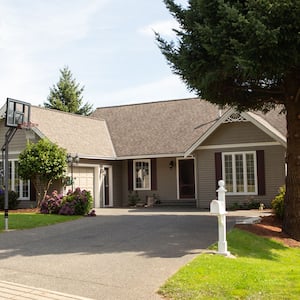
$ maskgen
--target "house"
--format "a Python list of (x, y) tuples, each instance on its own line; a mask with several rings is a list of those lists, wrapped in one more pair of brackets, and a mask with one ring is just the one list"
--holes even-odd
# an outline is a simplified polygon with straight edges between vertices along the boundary
[[(74, 185), (90, 190), (93, 194), (95, 207), (124, 207), (128, 205), (128, 197), (132, 191), (137, 192), (140, 199), (145, 202), (147, 197), (155, 195), (164, 203), (193, 204), (200, 208), (208, 208), (210, 201), (216, 197), (217, 180), (224, 179), (226, 184), (228, 206), (253, 200), (268, 206), (285, 180), (286, 122), (284, 114), (280, 114), (280, 107), (264, 115), (260, 112), (237, 112), (232, 109), (220, 110), (217, 106), (198, 98), (99, 108), (89, 117), (76, 115), (34, 106), (31, 107), (31, 122), (39, 125), (28, 130), (18, 130), (10, 145), (9, 156), (11, 167), (11, 187), (19, 191), (23, 206), (30, 205), (34, 199), (33, 186), (17, 178), (17, 156), (24, 148), (29, 137), (33, 142), (45, 137), (67, 150), (70, 155), (79, 157), (79, 162), (69, 167), (68, 173), (74, 180)], [(0, 128), (2, 143), (6, 129), (3, 124)], [(71, 186), (65, 186), (64, 191), (68, 190)]]

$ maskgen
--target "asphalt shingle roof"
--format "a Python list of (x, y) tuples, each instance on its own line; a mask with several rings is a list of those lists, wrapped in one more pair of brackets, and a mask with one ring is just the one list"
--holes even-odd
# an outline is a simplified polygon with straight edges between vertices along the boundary
[[(46, 137), (58, 144), (72, 154), (78, 153), (81, 157), (111, 159), (131, 157), (154, 156), (170, 156), (183, 155), (219, 118), (219, 107), (199, 98), (187, 99), (166, 101), (109, 107), (99, 108), (89, 117), (33, 106), (31, 108), (31, 122), (38, 124), (35, 130), (41, 137)], [(281, 107), (265, 115), (260, 112), (251, 112), (265, 120), (267, 125), (276, 128), (282, 135), (286, 137), (286, 122), (284, 114), (279, 114)]]
[(214, 122), (218, 117), (218, 107), (206, 101), (197, 98), (189, 99), (166, 101), (138, 104), (111, 107), (97, 108), (92, 117), (105, 119), (118, 157), (153, 155), (170, 155), (183, 154)]
[(73, 154), (77, 153), (82, 157), (109, 158), (114, 158), (115, 154), (108, 130), (107, 131), (106, 121), (64, 112), (33, 106), (31, 108), (31, 122), (38, 124), (35, 129), (41, 136), (46, 137), (51, 141), (66, 149), (68, 152)]

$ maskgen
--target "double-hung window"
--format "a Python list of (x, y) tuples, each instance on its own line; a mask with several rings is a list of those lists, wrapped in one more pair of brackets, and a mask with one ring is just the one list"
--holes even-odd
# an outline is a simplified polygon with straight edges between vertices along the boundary
[(134, 190), (150, 190), (151, 188), (151, 160), (149, 159), (145, 159), (143, 160), (134, 160), (133, 163), (133, 176)]
[[(9, 163), (9, 172), (8, 189), (16, 192), (19, 200), (29, 200), (30, 198), (30, 181), (28, 180), (23, 180), (19, 177), (18, 172), (18, 161), (16, 160), (9, 160), (8, 165)], [(4, 178), (4, 176), (3, 161), (0, 161), (1, 176), (0, 177), (0, 188), (3, 189), (5, 185)]]
[(253, 195), (257, 194), (257, 179), (256, 156), (256, 152), (255, 151), (251, 152), (238, 152), (222, 153), (222, 163), (223, 177), (225, 181), (227, 192), (233, 194), (246, 194)]

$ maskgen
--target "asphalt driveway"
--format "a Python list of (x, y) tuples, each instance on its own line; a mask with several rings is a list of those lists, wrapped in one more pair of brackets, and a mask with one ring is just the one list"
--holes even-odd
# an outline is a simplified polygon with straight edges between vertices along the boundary
[[(2, 280), (95, 299), (161, 299), (155, 292), (165, 281), (169, 277), (185, 264), (218, 239), (217, 226), (217, 218), (209, 214), (195, 210), (171, 210), (139, 209), (135, 210), (119, 209), (103, 209), (97, 211), (97, 217), (86, 217), (79, 220), (31, 230), (15, 231), (0, 234), (0, 280)], [(228, 217), (227, 222), (228, 229), (233, 226), (236, 217)]]

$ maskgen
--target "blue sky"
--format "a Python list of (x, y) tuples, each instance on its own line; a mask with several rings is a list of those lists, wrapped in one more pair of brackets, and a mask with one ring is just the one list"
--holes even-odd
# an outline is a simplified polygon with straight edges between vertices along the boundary
[[(162, 0), (53, 0), (49, 1), (41, 0), (0, 0), (0, 100), (3, 104), (7, 97), (29, 102), (35, 105), (43, 104), (49, 94), (50, 88), (57, 83), (60, 75), (59, 70), (65, 66), (69, 67), (78, 84), (85, 87), (83, 95), (84, 101), (93, 104), (94, 108), (104, 106), (116, 105), (193, 97), (178, 76), (172, 74), (171, 70), (156, 44), (153, 30), (160, 32), (164, 37), (171, 39), (174, 35), (171, 29), (177, 27), (175, 21), (166, 8)], [(187, 0), (179, 0), (176, 2), (186, 4)]]

